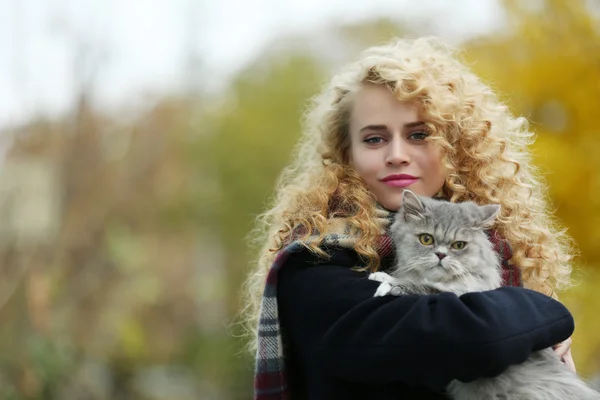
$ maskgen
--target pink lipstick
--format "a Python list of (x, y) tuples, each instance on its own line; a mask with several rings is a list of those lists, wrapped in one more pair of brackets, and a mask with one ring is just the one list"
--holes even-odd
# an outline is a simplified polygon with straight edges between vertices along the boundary
[(419, 178), (406, 174), (400, 174), (396, 175), (390, 175), (380, 180), (390, 186), (399, 187), (403, 188), (409, 186), (418, 181)]

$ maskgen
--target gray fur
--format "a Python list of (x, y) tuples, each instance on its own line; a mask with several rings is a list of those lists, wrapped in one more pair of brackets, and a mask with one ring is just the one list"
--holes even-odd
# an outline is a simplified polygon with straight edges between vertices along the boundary
[[(395, 267), (389, 273), (377, 272), (370, 275), (369, 279), (381, 282), (375, 296), (417, 293), (453, 292), (459, 295), (469, 292), (491, 290), (501, 286), (501, 268), (500, 261), (484, 230), (491, 228), (500, 209), (498, 205), (479, 206), (472, 202), (454, 203), (417, 196), (409, 191), (404, 191), (402, 204), (389, 231), (398, 251)], [(512, 366), (498, 377), (481, 379), (468, 383), (453, 381), (447, 388), (448, 394), (457, 400), (600, 400), (600, 394), (590, 388), (574, 373), (561, 362), (552, 349), (546, 349), (532, 354), (524, 363)], [(433, 236), (433, 245), (422, 245), (418, 236), (425, 233)], [(463, 241), (468, 244), (461, 250), (450, 248), (453, 242)], [(436, 253), (445, 254), (441, 259)]]

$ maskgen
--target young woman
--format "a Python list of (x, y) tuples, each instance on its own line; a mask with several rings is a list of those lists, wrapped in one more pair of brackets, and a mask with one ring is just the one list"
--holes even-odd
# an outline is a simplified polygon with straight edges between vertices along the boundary
[[(534, 351), (562, 343), (556, 350), (572, 366), (569, 347), (574, 326), (571, 314), (555, 299), (555, 291), (568, 284), (570, 270), (568, 241), (549, 216), (542, 186), (529, 163), (528, 145), (532, 137), (523, 118), (514, 118), (491, 90), (453, 56), (452, 52), (434, 39), (401, 40), (367, 50), (360, 59), (344, 68), (314, 101), (293, 165), (285, 170), (278, 185), (273, 206), (258, 219), (264, 245), (256, 270), (247, 281), (251, 300), (247, 313), (258, 327), (253, 344), (257, 352), (255, 399), (445, 399), (444, 389), (452, 379), (466, 381), (497, 375), (513, 364), (522, 362)], [(456, 202), (471, 200), (481, 204), (498, 203), (502, 210), (492, 238), (503, 260), (506, 286), (489, 292), (470, 293), (459, 297), (449, 293), (440, 294), (372, 297), (380, 283), (366, 279), (369, 272), (386, 269), (394, 259), (385, 230), (389, 213), (398, 210), (405, 187), (420, 195), (440, 197)]]

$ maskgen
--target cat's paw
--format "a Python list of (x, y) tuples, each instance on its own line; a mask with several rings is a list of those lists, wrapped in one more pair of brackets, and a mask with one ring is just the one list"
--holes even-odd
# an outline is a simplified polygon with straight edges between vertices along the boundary
[(374, 297), (381, 297), (390, 294), (391, 290), (392, 290), (393, 286), (386, 282), (382, 282), (379, 286), (377, 290), (374, 295)]
[(368, 276), (368, 279), (376, 281), (381, 282), (381, 283), (376, 292), (374, 297), (379, 297), (391, 294), (392, 295), (398, 295), (403, 294), (403, 290), (398, 286), (398, 280), (384, 272), (379, 271), (372, 273)]
[(403, 295), (407, 293), (404, 287), (398, 286), (392, 286), (390, 290), (389, 294), (396, 296), (398, 296)]
[(371, 273), (368, 277), (369, 280), (372, 280), (384, 283), (385, 282), (391, 284), (395, 283), (395, 279), (391, 276), (384, 272), (379, 271), (377, 272)]

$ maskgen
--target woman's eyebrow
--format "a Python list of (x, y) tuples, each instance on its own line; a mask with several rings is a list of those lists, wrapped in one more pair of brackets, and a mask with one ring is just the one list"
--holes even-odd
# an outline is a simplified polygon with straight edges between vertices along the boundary
[(367, 130), (376, 130), (374, 131), (381, 130), (386, 130), (388, 126), (384, 125), (368, 125), (362, 128), (361, 128), (359, 132), (361, 132)]
[(425, 122), (423, 121), (415, 121), (417, 122), (413, 122), (405, 124), (404, 123), (404, 128), (412, 128), (420, 126), (425, 124)]
[[(380, 124), (375, 124), (377, 125), (368, 125), (360, 129), (359, 133), (360, 132), (367, 130), (371, 130), (375, 131), (382, 130), (386, 130), (388, 126)], [(416, 122), (412, 122), (404, 124), (404, 128), (412, 128), (420, 126), (425, 124), (425, 122), (423, 121), (414, 121)]]

